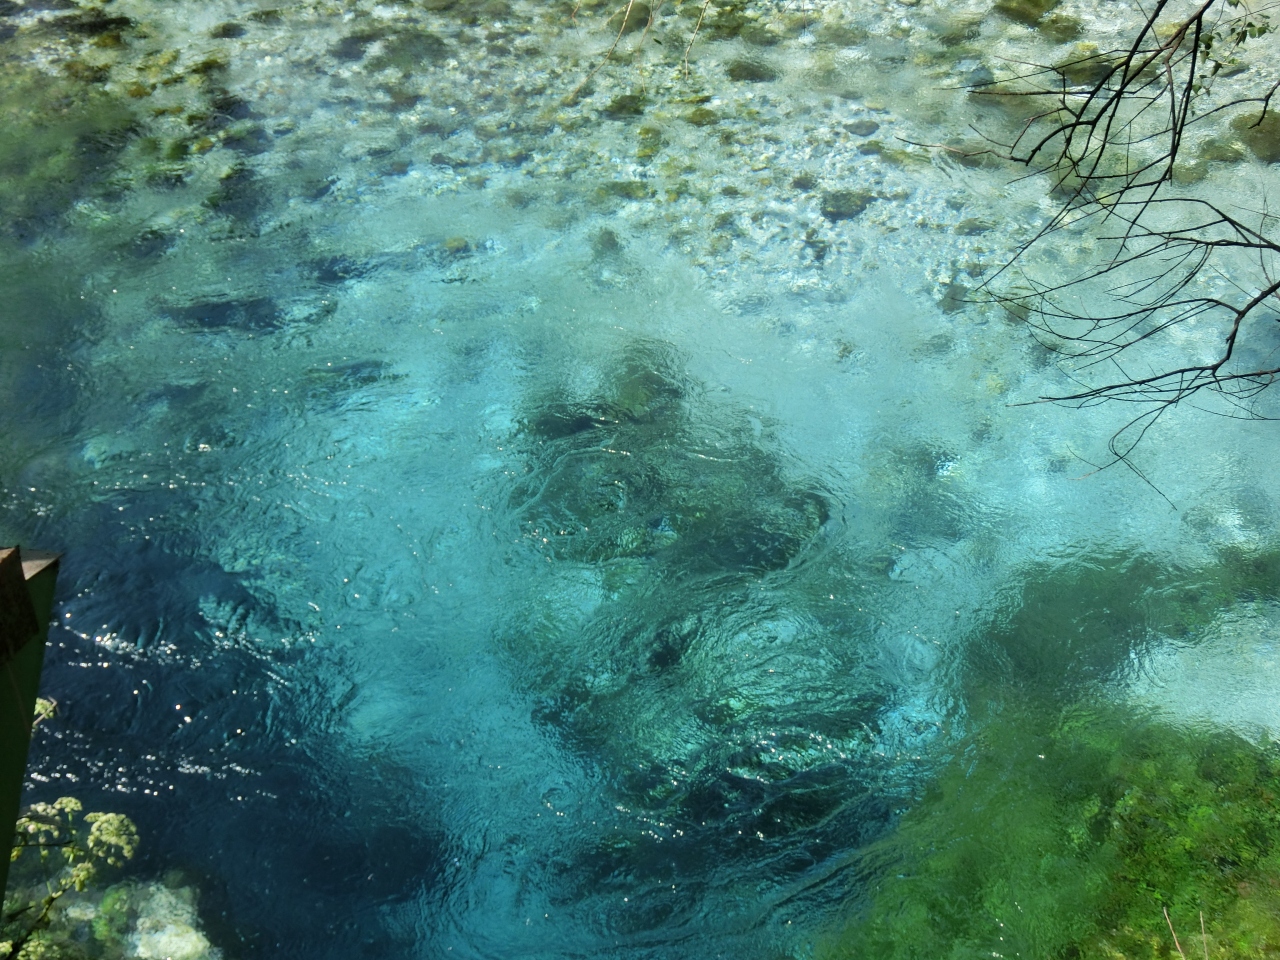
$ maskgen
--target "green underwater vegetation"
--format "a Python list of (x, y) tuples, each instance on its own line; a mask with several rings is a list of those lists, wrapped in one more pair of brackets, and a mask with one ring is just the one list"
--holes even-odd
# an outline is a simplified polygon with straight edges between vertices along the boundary
[(1276, 599), (1280, 594), (1280, 551), (1230, 546), (1220, 547), (1199, 563), (1180, 563), (1140, 549), (1099, 551), (1095, 548), (1074, 550), (1027, 565), (1008, 585), (968, 656), (967, 697), (973, 704), (1018, 692), (1062, 705), (1091, 692), (1130, 669), (1142, 651), (1157, 643), (1194, 643), (1217, 615), (1237, 602)]
[(818, 946), (821, 957), (925, 958), (1014, 957), (1059, 958), (1156, 958), (1195, 954), (1212, 958), (1280, 956), (1280, 744), (1248, 740), (1227, 728), (1178, 721), (1175, 704), (1158, 714), (1125, 704), (1123, 685), (1155, 644), (1200, 644), (1215, 617), (1236, 604), (1274, 600), (1280, 583), (1273, 551), (1223, 548), (1203, 565), (1180, 565), (1141, 551), (1103, 553), (1082, 551), (1027, 566), (970, 645), (964, 681), (970, 733), (949, 749), (934, 779), (893, 831), (858, 854), (856, 873), (867, 882), (837, 933)]
[[(21, 960), (84, 955), (78, 948), (70, 953), (60, 945), (65, 938), (64, 924), (59, 923), (65, 899), (84, 893), (105, 869), (120, 867), (135, 855), (139, 837), (134, 823), (122, 814), (95, 812), (82, 815), (83, 804), (74, 797), (63, 797), (51, 803), (36, 802), (29, 807), (17, 821), (10, 858), (12, 867), (0, 915), (0, 959)], [(50, 715), (42, 706), (41, 717)]]
[(1177, 955), (1171, 924), (1184, 950), (1215, 958), (1270, 958), (1280, 954), (1280, 754), (1275, 744), (1258, 746), (1222, 730), (1182, 728), (1113, 706), (1076, 705), (1055, 715), (1015, 706), (1002, 710), (962, 745), (935, 783), (895, 832), (866, 851), (863, 866), (877, 876), (862, 914), (819, 950), (823, 957), (928, 958), (1009, 957), (1066, 958), (1155, 958)]

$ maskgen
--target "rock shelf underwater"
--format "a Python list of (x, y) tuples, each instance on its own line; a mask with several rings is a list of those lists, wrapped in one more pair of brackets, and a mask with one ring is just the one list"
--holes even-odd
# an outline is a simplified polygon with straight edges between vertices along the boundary
[[(1164, 908), (1185, 947), (1217, 957), (1270, 957), (1277, 951), (1280, 547), (1269, 427), (1177, 412), (1146, 440), (1141, 468), (1167, 501), (1131, 475), (1088, 466), (1120, 420), (1117, 411), (1019, 407), (1066, 377), (1023, 328), (974, 294), (1055, 209), (1047, 183), (972, 148), (1025, 122), (1023, 106), (964, 92), (1025, 62), (1064, 63), (1122, 40), (1137, 6), (1042, 0), (695, 4), (548, 4), (521, 0), (309, 3), (0, 2), (0, 241), (1, 537), (67, 553), (45, 684), (61, 713), (36, 731), (28, 793), (128, 813), (143, 839), (130, 873), (65, 905), (57, 948), (90, 956), (745, 957), (1175, 956)], [(1274, 131), (1223, 120), (1197, 135), (1178, 174), (1185, 187), (1252, 203), (1276, 185)], [(1027, 269), (1058, 276), (1095, 254), (1097, 236), (1071, 225)], [(1268, 83), (1280, 60), (1264, 45), (1249, 49), (1237, 83)]]

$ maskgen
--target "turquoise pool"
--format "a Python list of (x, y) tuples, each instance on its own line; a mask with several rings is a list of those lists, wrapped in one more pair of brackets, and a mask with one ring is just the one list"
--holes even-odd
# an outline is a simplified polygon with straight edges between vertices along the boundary
[[(1201, 889), (1267, 890), (1279, 828), (1242, 813), (1210, 844), (1157, 785), (1174, 782), (1187, 810), (1252, 810), (1276, 779), (1272, 750), (1280, 729), (1280, 553), (1273, 426), (1176, 409), (1135, 454), (1148, 483), (1122, 468), (1094, 472), (1126, 409), (1018, 405), (1070, 382), (1051, 354), (977, 291), (1056, 210), (1046, 182), (1012, 165), (938, 149), (1017, 129), (1018, 111), (966, 95), (964, 86), (1091, 39), (1120, 42), (1138, 8), (1062, 0), (1051, 28), (1027, 26), (977, 3), (755, 0), (710, 8), (686, 57), (698, 4), (653, 6), (651, 27), (634, 30), (606, 5), (460, 1), (0, 3), (0, 207), (0, 388), (3, 392), (0, 539), (66, 552), (44, 684), (61, 709), (33, 742), (28, 795), (128, 813), (143, 836), (139, 857), (117, 881), (143, 885), (113, 948), (135, 957), (572, 957), (1097, 956), (1148, 903), (1118, 878), (1144, 863), (1155, 933), (1165, 904), (1187, 940), (1203, 911), (1215, 938), (1260, 928), (1270, 893), (1215, 901)], [(1276, 171), (1244, 153), (1209, 164), (1195, 188), (1253, 203), (1276, 184)], [(1033, 275), (1064, 276), (1100, 249), (1087, 223), (1052, 236), (1026, 264)], [(1166, 865), (1129, 812), (1150, 801), (1194, 857), (1222, 864), (1212, 876)], [(108, 955), (92, 921), (106, 909), (97, 889), (64, 917), (91, 955)], [(1246, 264), (1205, 284), (1256, 284)]]

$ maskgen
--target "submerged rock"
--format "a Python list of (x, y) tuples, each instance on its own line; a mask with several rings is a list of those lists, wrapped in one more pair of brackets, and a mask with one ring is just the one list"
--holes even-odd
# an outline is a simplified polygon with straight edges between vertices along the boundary
[(1246, 154), (1243, 146), (1238, 142), (1210, 136), (1197, 147), (1196, 153), (1199, 159), (1211, 162), (1238, 162), (1244, 159)]
[(858, 119), (844, 123), (844, 128), (851, 133), (857, 136), (865, 137), (873, 135), (881, 128), (879, 123), (869, 118)]
[(743, 448), (705, 457), (682, 404), (684, 389), (665, 356), (648, 348), (636, 348), (620, 360), (608, 395), (578, 403), (549, 403), (526, 421), (528, 433), (556, 445), (554, 459), (536, 471), (537, 492), (522, 485), (516, 495), (530, 528), (556, 531), (548, 545), (558, 556), (591, 561), (658, 555), (696, 570), (744, 572), (785, 568), (827, 520), (829, 510), (821, 497), (789, 490), (779, 474), (777, 461), (754, 450), (745, 437), (732, 441)]
[(1038, 23), (1038, 29), (1047, 38), (1058, 43), (1066, 43), (1076, 40), (1083, 31), (1083, 25), (1078, 18), (1060, 13), (1053, 13)]
[(823, 193), (820, 202), (820, 209), (823, 216), (833, 222), (855, 218), (865, 211), (878, 197), (866, 191), (838, 190)]
[(379, 70), (390, 68), (407, 73), (444, 60), (450, 53), (450, 46), (437, 35), (428, 31), (401, 31), (393, 34), (384, 41), (380, 52), (372, 58), (369, 65), (372, 69)]
[(641, 116), (644, 112), (646, 101), (644, 96), (639, 94), (622, 94), (613, 98), (603, 110), (603, 115), (611, 119), (623, 119)]
[(993, 9), (997, 12), (1014, 21), (1028, 25), (1034, 25), (1043, 17), (1057, 6), (1060, 0), (997, 0)]
[(174, 306), (166, 309), (166, 313), (174, 320), (184, 325), (207, 329), (238, 329), (256, 331), (268, 331), (278, 329), (283, 323), (282, 314), (275, 301), (268, 297), (252, 297), (244, 299), (209, 300), (185, 306)]
[(636, 32), (647, 28), (652, 20), (652, 11), (649, 5), (641, 0), (630, 0), (629, 8), (624, 3), (608, 22), (610, 29), (614, 31), (620, 31), (624, 35)]
[(1280, 114), (1272, 107), (1261, 117), (1256, 113), (1251, 112), (1238, 116), (1231, 121), (1231, 128), (1257, 158), (1265, 163), (1280, 163)]
[(727, 68), (727, 76), (734, 81), (755, 83), (776, 81), (780, 75), (778, 71), (768, 64), (755, 60), (738, 59), (731, 62)]
[[(781, 455), (771, 450), (767, 427), (743, 411), (697, 412), (699, 390), (680, 371), (680, 357), (661, 343), (634, 343), (603, 369), (595, 395), (535, 402), (524, 420), (528, 472), (509, 494), (527, 543), (551, 561), (528, 601), (514, 616), (503, 638), (514, 668), (537, 701), (533, 715), (582, 755), (606, 765), (621, 801), (658, 815), (692, 837), (666, 858), (691, 856), (690, 871), (723, 842), (723, 856), (750, 855), (739, 841), (743, 831), (762, 838), (808, 837), (809, 850), (880, 832), (890, 819), (879, 783), (888, 770), (877, 752), (885, 696), (874, 682), (850, 681), (850, 662), (829, 656), (829, 631), (868, 630), (857, 608), (828, 621), (826, 593), (792, 589), (788, 600), (765, 586), (779, 577), (825, 576), (804, 560), (821, 553), (834, 505), (810, 481), (789, 475)], [(648, 847), (628, 843), (600, 851), (609, 867), (648, 872)], [(793, 869), (801, 870), (813, 860), (798, 856)]]
[(779, 34), (769, 29), (765, 25), (758, 23), (751, 23), (744, 26), (740, 32), (740, 37), (743, 42), (762, 47), (777, 45), (782, 39)]
[(697, 106), (690, 113), (686, 115), (685, 120), (692, 125), (701, 127), (713, 125), (719, 122), (719, 115), (713, 110), (704, 106)]

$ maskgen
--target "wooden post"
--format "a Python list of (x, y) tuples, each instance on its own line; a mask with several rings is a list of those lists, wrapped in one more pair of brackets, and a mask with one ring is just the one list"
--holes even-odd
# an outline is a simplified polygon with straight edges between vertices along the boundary
[(6, 885), (9, 862), (8, 851), (20, 805), (23, 781), (58, 567), (57, 554), (29, 551), (24, 555), (15, 547), (0, 550), (0, 832), (0, 893)]

